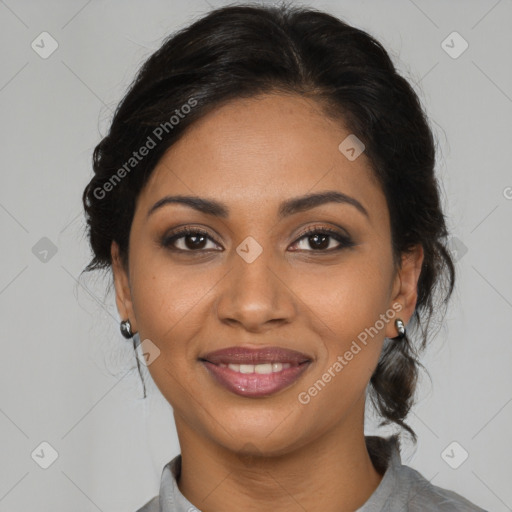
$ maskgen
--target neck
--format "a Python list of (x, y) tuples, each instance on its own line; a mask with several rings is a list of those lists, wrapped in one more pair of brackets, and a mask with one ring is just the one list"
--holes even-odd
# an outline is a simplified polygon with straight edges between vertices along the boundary
[(255, 512), (272, 510), (278, 512), (294, 510), (321, 510), (325, 512), (352, 512), (362, 506), (369, 498), (382, 480), (382, 476), (373, 465), (366, 446), (364, 435), (363, 420), (356, 425), (341, 424), (324, 433), (313, 442), (279, 456), (266, 457), (255, 455), (244, 457), (212, 442), (186, 426), (176, 417), (176, 423), (181, 446), (182, 468), (178, 483), (179, 489), (188, 500), (205, 512), (220, 510), (227, 512), (243, 510)]

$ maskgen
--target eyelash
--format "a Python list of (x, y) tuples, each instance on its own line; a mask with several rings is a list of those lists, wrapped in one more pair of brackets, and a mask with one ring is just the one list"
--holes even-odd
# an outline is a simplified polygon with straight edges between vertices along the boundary
[[(306, 250), (306, 252), (323, 253), (337, 252), (343, 249), (353, 247), (355, 244), (350, 237), (344, 235), (333, 229), (322, 227), (310, 227), (302, 233), (293, 245), (305, 238), (318, 234), (328, 235), (337, 241), (341, 245), (333, 249), (316, 249)], [(205, 249), (191, 250), (178, 249), (172, 246), (176, 241), (187, 236), (194, 235), (199, 235), (204, 236), (217, 244), (217, 243), (205, 230), (198, 228), (194, 228), (186, 227), (170, 235), (164, 237), (161, 242), (162, 246), (172, 251), (186, 253), (200, 253), (205, 251)]]

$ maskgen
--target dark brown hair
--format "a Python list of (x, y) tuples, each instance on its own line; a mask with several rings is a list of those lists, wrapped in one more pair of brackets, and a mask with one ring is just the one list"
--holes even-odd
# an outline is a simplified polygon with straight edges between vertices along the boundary
[[(328, 116), (341, 122), (365, 144), (365, 152), (386, 197), (390, 214), (393, 256), (398, 266), (401, 254), (419, 243), (423, 246), (424, 260), (419, 279), (417, 304), (405, 339), (385, 345), (369, 386), (372, 403), (384, 419), (381, 425), (393, 422), (407, 430), (416, 442), (416, 434), (404, 421), (413, 403), (419, 366), (417, 355), (426, 346), (430, 323), (434, 312), (447, 302), (453, 290), (455, 278), (454, 264), (446, 247), (447, 230), (440, 202), (438, 183), (435, 176), (435, 146), (432, 133), (418, 97), (406, 79), (399, 75), (383, 46), (367, 33), (323, 12), (311, 8), (244, 4), (217, 9), (166, 39), (160, 48), (144, 63), (115, 113), (108, 133), (95, 148), (93, 158), (94, 175), (82, 194), (88, 227), (88, 234), (94, 257), (84, 271), (111, 268), (111, 241), (118, 242), (123, 263), (128, 266), (129, 235), (137, 197), (162, 154), (183, 135), (188, 127), (211, 110), (233, 99), (273, 92), (302, 95), (317, 100)], [(155, 144), (143, 159), (132, 160), (133, 153), (151, 140)]]

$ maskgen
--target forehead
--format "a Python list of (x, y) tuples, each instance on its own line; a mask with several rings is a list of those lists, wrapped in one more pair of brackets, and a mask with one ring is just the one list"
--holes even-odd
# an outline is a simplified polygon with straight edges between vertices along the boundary
[(164, 155), (155, 168), (139, 200), (146, 208), (166, 194), (182, 194), (213, 198), (233, 206), (233, 210), (260, 210), (267, 205), (271, 206), (287, 198), (323, 190), (337, 190), (358, 199), (373, 216), (382, 216), (382, 212), (372, 212), (386, 207), (385, 199), (373, 173), (370, 163), (364, 152), (351, 161), (339, 147), (351, 134), (341, 120), (335, 121), (327, 116), (316, 101), (295, 95), (269, 94), (247, 99), (235, 99), (212, 111), (189, 127), (187, 131)]

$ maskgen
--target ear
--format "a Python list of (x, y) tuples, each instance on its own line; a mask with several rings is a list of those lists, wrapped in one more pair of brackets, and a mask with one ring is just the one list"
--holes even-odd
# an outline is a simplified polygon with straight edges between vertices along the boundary
[[(390, 305), (396, 312), (395, 319), (400, 317), (406, 326), (414, 312), (418, 296), (417, 289), (418, 282), (422, 267), (424, 256), (423, 246), (419, 243), (411, 250), (402, 254), (401, 261), (401, 266), (398, 270), (393, 283), (392, 299)], [(398, 336), (394, 321), (387, 323), (385, 337), (392, 338)], [(399, 304), (402, 309), (397, 309)]]
[(112, 268), (116, 293), (116, 302), (118, 310), (122, 320), (129, 319), (133, 332), (137, 332), (136, 321), (133, 308), (129, 278), (127, 270), (123, 264), (119, 252), (119, 246), (114, 240), (111, 245)]

